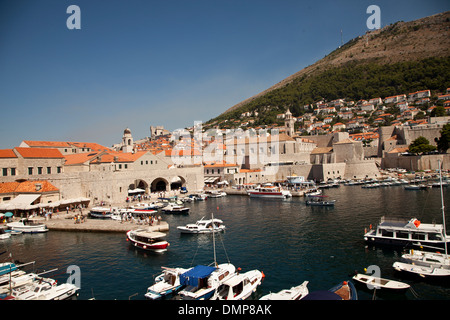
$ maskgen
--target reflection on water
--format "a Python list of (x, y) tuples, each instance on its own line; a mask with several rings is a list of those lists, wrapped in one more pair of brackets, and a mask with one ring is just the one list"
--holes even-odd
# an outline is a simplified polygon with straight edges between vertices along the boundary
[[(171, 228), (167, 238), (171, 245), (166, 253), (149, 253), (129, 246), (125, 234), (111, 233), (65, 232), (50, 231), (46, 234), (18, 235), (2, 241), (3, 250), (9, 250), (15, 259), (25, 262), (36, 261), (36, 266), (39, 270), (60, 269), (53, 276), (63, 282), (70, 276), (66, 272), (68, 265), (78, 265), (81, 270), (81, 287), (79, 299), (88, 299), (94, 295), (96, 299), (126, 299), (138, 292), (132, 299), (143, 299), (147, 287), (153, 283), (154, 276), (160, 273), (160, 266), (187, 267), (198, 264), (208, 264), (213, 261), (212, 234), (195, 235), (181, 234), (175, 227), (196, 221), (203, 217), (210, 217), (211, 213), (223, 220), (227, 228), (224, 233), (216, 234), (216, 250), (218, 264), (229, 261), (244, 271), (254, 269), (262, 270), (266, 276), (256, 293), (256, 297), (300, 284), (308, 279), (310, 290), (327, 289), (344, 280), (348, 280), (355, 270), (360, 270), (372, 264), (379, 266), (383, 277), (409, 282), (422, 299), (450, 299), (450, 287), (444, 284), (431, 284), (427, 282), (398, 278), (391, 265), (400, 258), (401, 252), (386, 248), (366, 247), (362, 238), (365, 228), (371, 224), (376, 225), (382, 215), (402, 215), (408, 217), (416, 217), (424, 222), (442, 222), (439, 189), (431, 189), (427, 191), (408, 191), (399, 186), (371, 189), (364, 189), (359, 186), (342, 186), (336, 189), (328, 189), (324, 192), (336, 201), (335, 207), (316, 207), (306, 206), (303, 198), (293, 198), (289, 200), (257, 199), (241, 196), (228, 196), (224, 198), (215, 198), (202, 202), (187, 204), (191, 209), (189, 215), (162, 215)], [(372, 299), (372, 293), (359, 290), (359, 299)], [(407, 293), (399, 299), (414, 299), (413, 294)], [(450, 193), (445, 189), (446, 202), (450, 204)]]

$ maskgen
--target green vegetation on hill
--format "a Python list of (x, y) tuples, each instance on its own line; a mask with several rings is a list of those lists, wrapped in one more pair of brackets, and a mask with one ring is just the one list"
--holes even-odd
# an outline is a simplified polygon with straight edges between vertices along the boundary
[(285, 111), (288, 106), (295, 117), (305, 113), (304, 106), (323, 99), (330, 101), (336, 99), (347, 99), (357, 101), (361, 99), (382, 98), (393, 95), (402, 94), (428, 89), (434, 92), (445, 92), (446, 88), (450, 87), (450, 57), (434, 57), (415, 61), (400, 62), (392, 64), (380, 64), (376, 61), (364, 62), (351, 62), (339, 67), (328, 69), (321, 72), (317, 72), (313, 75), (300, 77), (283, 87), (273, 90), (241, 107), (207, 122), (238, 119), (243, 112), (252, 111), (257, 111), (259, 115), (254, 124), (259, 125), (277, 123), (276, 115)]

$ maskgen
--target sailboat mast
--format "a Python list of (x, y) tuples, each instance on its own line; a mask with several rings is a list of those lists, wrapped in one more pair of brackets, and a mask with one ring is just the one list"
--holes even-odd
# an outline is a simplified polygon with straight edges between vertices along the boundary
[(212, 223), (213, 231), (212, 229), (213, 237), (213, 247), (214, 259), (214, 263), (217, 268), (216, 253), (215, 244), (215, 240), (214, 223), (214, 217), (212, 212)]
[(445, 213), (445, 209), (443, 195), (442, 175), (441, 165), (440, 160), (438, 160), (439, 169), (440, 183), (441, 202), (441, 207), (443, 218), (444, 239), (445, 255), (447, 258), (447, 239), (446, 228)]

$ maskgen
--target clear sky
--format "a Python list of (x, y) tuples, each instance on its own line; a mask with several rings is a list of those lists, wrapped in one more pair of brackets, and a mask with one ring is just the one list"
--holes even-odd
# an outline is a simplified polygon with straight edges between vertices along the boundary
[[(149, 135), (149, 125), (161, 125), (170, 130), (191, 126), (197, 121), (207, 121), (239, 102), (264, 90), (283, 79), (322, 58), (340, 45), (342, 29), (344, 43), (367, 31), (367, 6), (374, 4), (381, 8), (381, 27), (400, 20), (409, 21), (450, 10), (450, 0), (434, 1), (400, 0), (396, 1), (360, 0), (301, 1), (297, 0), (110, 0), (35, 0), (0, 0), (0, 148), (11, 148), (19, 145), (22, 140), (39, 140), (96, 142), (108, 146), (121, 141), (123, 130), (129, 126), (135, 140)], [(70, 5), (78, 5), (81, 11), (81, 29), (68, 30), (66, 22), (71, 15), (65, 12)]]

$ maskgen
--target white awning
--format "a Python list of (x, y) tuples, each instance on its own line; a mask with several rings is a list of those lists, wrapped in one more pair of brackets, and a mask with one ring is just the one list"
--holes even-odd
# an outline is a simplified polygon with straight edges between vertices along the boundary
[(205, 178), (204, 183), (213, 183), (219, 179), (219, 177), (208, 177), (210, 178)]
[(38, 207), (37, 205), (31, 205), (31, 202), (32, 203), (42, 195), (38, 194), (19, 194), (19, 195), (7, 203), (3, 203), (0, 207), (0, 210), (12, 210), (16, 209), (23, 210), (27, 210), (39, 208)]
[(143, 189), (137, 188), (133, 190), (130, 190), (129, 188), (128, 193), (138, 193), (145, 192), (145, 190)]

